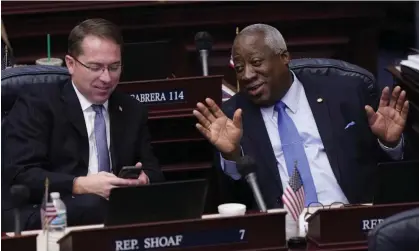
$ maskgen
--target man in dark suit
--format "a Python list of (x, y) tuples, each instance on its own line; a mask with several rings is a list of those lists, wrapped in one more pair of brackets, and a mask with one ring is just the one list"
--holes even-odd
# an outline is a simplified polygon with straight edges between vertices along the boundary
[[(65, 58), (66, 64), (71, 75), (71, 80), (53, 84), (38, 85), (25, 91), (17, 100), (4, 125), (5, 142), (3, 182), (7, 182), (9, 186), (16, 184), (26, 185), (30, 191), (29, 201), (21, 213), (24, 229), (37, 229), (41, 228), (40, 215), (40, 205), (44, 194), (46, 177), (49, 179), (49, 192), (59, 192), (67, 208), (68, 225), (103, 223), (105, 206), (111, 189), (115, 187), (144, 185), (164, 179), (157, 160), (152, 152), (147, 124), (148, 114), (145, 106), (125, 94), (114, 91), (119, 82), (121, 71), (121, 48), (123, 41), (118, 27), (104, 19), (90, 19), (79, 24), (71, 31), (68, 41), (68, 54)], [(148, 167), (135, 179), (124, 179), (117, 176), (122, 167), (132, 165)], [(12, 219), (10, 211), (6, 211), (3, 220)], [(130, 200), (141, 200), (141, 198), (126, 198)], [(9, 201), (3, 207), (11, 206)]]
[(234, 41), (232, 53), (235, 68), (241, 91), (223, 104), (222, 110), (209, 98), (203, 103), (198, 103), (194, 114), (198, 120), (197, 128), (220, 152), (217, 162), (225, 175), (224, 194), (234, 194), (233, 198), (227, 196), (226, 200), (237, 200), (250, 206), (255, 205), (246, 183), (237, 170), (235, 161), (243, 154), (251, 156), (257, 163), (256, 173), (261, 191), (268, 208), (283, 207), (283, 192), (295, 170), (295, 163), (301, 176), (305, 194), (305, 206), (317, 202), (324, 204), (330, 204), (334, 202), (349, 203), (371, 202), (374, 171), (378, 160), (385, 159), (399, 159), (403, 157), (404, 140), (402, 135), (408, 112), (408, 103), (405, 92), (398, 87), (391, 94), (388, 88), (383, 90), (377, 111), (376, 112), (362, 81), (355, 78), (295, 74), (288, 68), (289, 56), (284, 39), (276, 28), (262, 24), (256, 24), (243, 29)]

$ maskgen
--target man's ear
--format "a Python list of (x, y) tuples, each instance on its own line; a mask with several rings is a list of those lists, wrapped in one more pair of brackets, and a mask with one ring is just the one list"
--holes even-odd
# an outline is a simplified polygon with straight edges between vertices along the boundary
[(291, 59), (290, 56), (289, 52), (284, 52), (286, 53), (281, 54), (281, 58), (282, 62), (286, 65), (288, 65)]
[(75, 65), (75, 61), (74, 60), (71, 56), (67, 55), (65, 57), (65, 62), (67, 67), (70, 74), (73, 74)]

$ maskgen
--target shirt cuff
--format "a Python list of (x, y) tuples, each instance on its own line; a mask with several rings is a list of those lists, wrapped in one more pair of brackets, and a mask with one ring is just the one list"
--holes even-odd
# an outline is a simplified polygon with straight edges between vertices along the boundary
[(404, 137), (402, 133), (402, 136), (398, 144), (393, 148), (388, 147), (386, 146), (378, 139), (379, 144), (382, 149), (388, 154), (391, 159), (396, 160), (401, 160), (403, 159)]
[[(237, 180), (241, 179), (241, 176), (237, 169), (236, 163), (237, 162), (224, 159), (221, 153), (220, 152), (220, 157), (221, 167), (225, 174), (226, 174), (232, 178), (232, 179)], [(243, 156), (243, 150), (241, 147), (241, 156)]]

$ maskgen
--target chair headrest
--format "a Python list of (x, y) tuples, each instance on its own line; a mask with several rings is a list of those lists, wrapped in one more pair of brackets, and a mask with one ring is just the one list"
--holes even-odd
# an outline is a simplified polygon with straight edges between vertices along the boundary
[(29, 66), (21, 66), (2, 70), (1, 77), (2, 115), (6, 115), (13, 105), (20, 91), (29, 85), (32, 86), (39, 84), (52, 84), (57, 83), (70, 78), (70, 75), (66, 67), (51, 66), (31, 65)]
[(371, 91), (376, 88), (375, 79), (374, 75), (370, 72), (363, 68), (353, 64), (347, 62), (342, 60), (323, 58), (302, 58), (300, 59), (295, 59), (291, 60), (289, 66), (294, 72), (323, 75), (327, 76), (332, 75), (339, 75), (344, 76), (361, 78)]
[(321, 58), (303, 58), (299, 59), (295, 59), (291, 60), (289, 65), (290, 69), (297, 73), (304, 74), (313, 74), (329, 76), (330, 75), (338, 75), (350, 77), (361, 78), (366, 85), (371, 95), (376, 95), (377, 90), (376, 83), (374, 75), (365, 69), (361, 67), (349, 63), (341, 60)]

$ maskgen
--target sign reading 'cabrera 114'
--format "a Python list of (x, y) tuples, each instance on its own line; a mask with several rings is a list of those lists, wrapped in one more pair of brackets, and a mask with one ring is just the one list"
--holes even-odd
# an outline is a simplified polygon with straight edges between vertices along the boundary
[(175, 90), (160, 91), (150, 92), (132, 93), (130, 94), (133, 98), (142, 103), (149, 104), (180, 103), (186, 102), (186, 94), (184, 90), (180, 89), (173, 89)]

